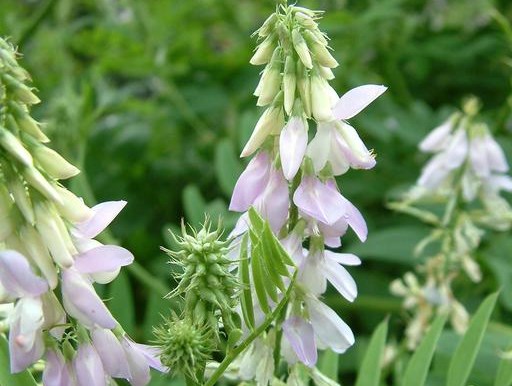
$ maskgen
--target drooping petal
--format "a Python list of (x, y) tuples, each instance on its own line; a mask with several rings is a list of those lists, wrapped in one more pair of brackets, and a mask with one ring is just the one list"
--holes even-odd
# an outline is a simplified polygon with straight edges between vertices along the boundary
[(46, 281), (34, 274), (27, 259), (23, 255), (16, 251), (12, 250), (6, 250), (1, 252), (0, 253), (0, 281), (2, 285), (9, 294), (14, 297), (33, 296), (38, 296), (47, 291), (48, 289), (48, 285)]
[(131, 346), (127, 339), (121, 339), (121, 344), (124, 350), (126, 357), (128, 363), (130, 368), (130, 376), (129, 381), (132, 386), (145, 386), (150, 380), (150, 369), (148, 364), (143, 354), (138, 350)]
[(334, 106), (332, 110), (336, 119), (344, 120), (349, 119), (356, 115), (387, 90), (387, 87), (380, 85), (372, 85), (370, 84), (357, 87), (350, 90), (342, 96)]
[(45, 357), (46, 361), (44, 369), (42, 376), (43, 384), (45, 386), (67, 386), (72, 384), (70, 374), (67, 366), (64, 359), (63, 355), (59, 351), (57, 352), (50, 348), (47, 352)]
[(93, 345), (99, 356), (102, 362), (104, 369), (109, 375), (113, 377), (126, 379), (130, 378), (130, 371), (128, 362), (126, 358), (125, 352), (121, 344), (111, 330), (105, 329), (97, 328), (92, 331), (92, 339)]
[(315, 135), (309, 144), (307, 148), (307, 154), (311, 159), (313, 163), (314, 168), (317, 173), (322, 170), (328, 161), (331, 144), (332, 127), (333, 123), (328, 123), (320, 122), (317, 126), (317, 130)]
[(73, 360), (73, 368), (75, 373), (78, 386), (106, 386), (106, 375), (100, 358), (93, 346), (89, 343), (83, 343), (78, 346), (77, 352)]
[(264, 151), (261, 151), (249, 162), (244, 172), (240, 176), (234, 188), (230, 204), (229, 209), (233, 211), (244, 212), (251, 206), (259, 195), (263, 192), (268, 182), (271, 162), (268, 153)]
[(345, 213), (345, 207), (343, 198), (339, 192), (331, 189), (325, 184), (321, 182), (314, 176), (305, 176), (302, 180), (299, 186), (294, 193), (293, 200), (299, 209), (311, 217), (326, 224), (331, 225), (341, 218)]
[(116, 321), (96, 293), (90, 282), (89, 282), (77, 271), (73, 269), (68, 269), (62, 271), (62, 295), (64, 306), (69, 314), (77, 319), (83, 324), (90, 328), (96, 325), (109, 329), (113, 329), (117, 325)]
[(316, 363), (317, 359), (317, 349), (316, 347), (313, 328), (311, 324), (300, 317), (292, 316), (285, 320), (285, 321), (282, 325), (284, 334), (300, 361), (309, 367), (313, 367)]
[(89, 220), (75, 225), (75, 231), (80, 237), (87, 238), (94, 238), (106, 228), (115, 218), (125, 206), (128, 202), (121, 200), (119, 201), (111, 201), (98, 204), (92, 208), (94, 215)]
[(340, 238), (347, 232), (348, 228), (348, 223), (346, 217), (347, 216), (343, 216), (332, 225), (328, 225), (321, 222), (318, 222), (317, 226), (324, 238), (324, 243), (328, 246), (334, 248), (341, 246), (341, 242)]
[(447, 144), (451, 138), (450, 134), (453, 127), (452, 120), (451, 118), (431, 131), (420, 143), (419, 146), (420, 150), (424, 152), (437, 152), (443, 149)]
[(367, 148), (357, 132), (353, 127), (343, 122), (337, 122), (334, 138), (334, 144), (338, 146), (339, 151), (344, 154), (345, 157), (348, 161), (351, 167), (358, 169), (372, 169), (376, 164), (375, 157)]
[(366, 223), (362, 215), (358, 209), (348, 200), (345, 197), (341, 196), (344, 202), (346, 210), (346, 217), (348, 224), (353, 230), (362, 242), (366, 241), (368, 230)]
[(338, 263), (334, 261), (329, 259), (325, 259), (323, 266), (323, 272), (326, 278), (336, 289), (341, 295), (351, 302), (357, 297), (357, 286), (354, 280), (347, 270), (342, 266)]
[(133, 262), (134, 258), (133, 254), (124, 248), (113, 245), (104, 245), (91, 249), (76, 256), (74, 267), (80, 272), (86, 274), (101, 272), (107, 272), (116, 270), (121, 267), (131, 264)]
[(446, 167), (447, 163), (445, 162), (446, 154), (444, 153), (440, 153), (435, 156), (424, 166), (421, 174), (417, 182), (417, 185), (431, 190), (437, 189), (441, 185), (444, 180), (449, 174), (452, 171)]
[(147, 364), (156, 370), (162, 372), (166, 372), (170, 370), (160, 362), (160, 351), (157, 347), (149, 345), (137, 343), (131, 340), (129, 337), (125, 336), (124, 339), (132, 349), (140, 353), (144, 357)]
[(317, 337), (324, 345), (331, 348), (335, 353), (344, 353), (349, 347), (353, 345), (355, 341), (353, 333), (347, 324), (329, 307), (314, 297), (307, 297), (306, 302), (310, 316), (310, 320)]
[(289, 200), (288, 183), (284, 177), (282, 171), (272, 168), (270, 172), (269, 181), (263, 193), (259, 196), (254, 204), (255, 209), (261, 214), (264, 219), (268, 220), (273, 232), (277, 234), (285, 223), (288, 216)]
[(292, 116), (281, 132), (279, 145), (281, 162), (283, 170), (283, 173), (287, 180), (292, 180), (299, 169), (305, 154), (308, 140), (307, 125), (306, 121), (302, 117)]
[(346, 265), (353, 266), (360, 265), (361, 261), (359, 257), (353, 254), (349, 253), (339, 253), (328, 250), (324, 250), (324, 258), (329, 259), (341, 264)]

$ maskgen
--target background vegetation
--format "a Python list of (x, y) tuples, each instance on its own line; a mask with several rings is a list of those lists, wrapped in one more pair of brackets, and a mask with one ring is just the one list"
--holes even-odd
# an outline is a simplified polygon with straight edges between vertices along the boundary
[[(226, 211), (233, 185), (245, 164), (237, 156), (259, 117), (252, 94), (261, 69), (247, 64), (256, 41), (249, 36), (273, 10), (276, 2), (269, 0), (0, 0), (0, 35), (9, 37), (26, 56), (21, 62), (33, 76), (42, 103), (34, 113), (46, 126), (55, 147), (85, 171), (70, 186), (92, 204), (96, 201), (126, 199), (129, 204), (110, 229), (118, 242), (133, 252), (139, 264), (102, 291), (112, 310), (136, 339), (151, 341), (151, 328), (170, 307), (160, 296), (173, 286), (166, 258), (158, 246), (170, 244), (167, 228), (176, 228), (182, 217), (194, 225), (202, 221), (204, 211), (215, 217), (221, 214), (228, 230), (238, 217)], [(369, 224), (369, 239), (363, 246), (349, 234), (342, 249), (360, 254), (364, 264), (351, 270), (359, 286), (360, 297), (351, 305), (333, 293), (328, 299), (358, 336), (356, 345), (339, 360), (339, 378), (351, 383), (370, 334), (384, 317), (390, 314), (389, 339), (398, 341), (407, 317), (400, 309), (400, 300), (389, 294), (389, 282), (419, 262), (412, 257), (413, 246), (429, 231), (410, 218), (387, 210), (384, 203), (415, 181), (426, 158), (415, 149), (420, 139), (454, 110), (467, 95), (476, 95), (482, 101), (482, 113), (512, 161), (512, 26), (512, 4), (506, 0), (309, 0), (299, 4), (327, 11), (321, 25), (331, 38), (335, 58), (340, 62), (333, 85), (340, 94), (359, 84), (376, 83), (387, 85), (390, 90), (353, 122), (367, 144), (377, 151), (377, 167), (368, 172), (349, 173), (341, 178), (343, 194), (360, 208)], [(498, 364), (497, 353), (512, 346), (512, 240), (509, 234), (488, 235), (480, 258), (485, 280), (477, 286), (461, 281), (457, 293), (472, 312), (487, 294), (501, 287), (501, 293), (470, 380), (476, 385), (492, 385)], [(443, 375), (459, 338), (449, 331), (444, 332), (436, 351), (430, 385)]]

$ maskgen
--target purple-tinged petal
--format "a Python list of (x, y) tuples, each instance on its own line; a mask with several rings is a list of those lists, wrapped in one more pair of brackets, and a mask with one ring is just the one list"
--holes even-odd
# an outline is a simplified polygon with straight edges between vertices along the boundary
[(354, 336), (349, 326), (329, 307), (314, 297), (307, 297), (306, 302), (310, 316), (310, 320), (317, 338), (326, 346), (331, 348), (335, 353), (344, 353), (348, 348), (354, 344)]
[(361, 261), (359, 257), (353, 254), (349, 253), (339, 253), (327, 250), (324, 251), (324, 256), (325, 258), (336, 262), (344, 265), (355, 266), (360, 265)]
[(150, 380), (150, 369), (145, 357), (140, 351), (133, 347), (131, 345), (127, 339), (122, 338), (120, 342), (124, 350), (126, 357), (128, 363), (130, 368), (130, 376), (129, 381), (132, 386), (145, 386)]
[(490, 166), (493, 171), (505, 173), (509, 170), (509, 167), (503, 150), (499, 144), (494, 140), (490, 134), (488, 134), (484, 137), (484, 141), (488, 160)]
[(363, 85), (350, 90), (341, 97), (334, 106), (332, 110), (336, 119), (344, 120), (349, 119), (356, 115), (387, 90), (387, 87), (380, 85)]
[(89, 220), (75, 225), (76, 231), (80, 237), (87, 238), (94, 238), (106, 228), (115, 218), (125, 206), (128, 202), (121, 200), (119, 201), (112, 201), (100, 203), (92, 208), (94, 215)]
[(471, 163), (472, 168), (476, 175), (481, 178), (484, 178), (490, 175), (491, 171), (490, 165), (487, 157), (485, 145), (482, 137), (478, 137), (472, 139), (469, 144), (469, 156)]
[(27, 259), (21, 254), (13, 250), (7, 250), (0, 252), (0, 281), (2, 285), (9, 294), (14, 297), (33, 296), (38, 296), (47, 291), (48, 289), (48, 285), (46, 281), (34, 274)]
[(68, 314), (79, 320), (83, 324), (90, 328), (96, 325), (109, 329), (113, 329), (117, 325), (116, 321), (96, 293), (92, 285), (77, 271), (73, 269), (68, 269), (62, 271), (62, 297), (65, 309), (67, 310)]
[(76, 355), (73, 359), (73, 366), (78, 386), (106, 386), (106, 375), (100, 358), (93, 346), (89, 343), (83, 343), (79, 345)]
[(451, 118), (433, 130), (421, 141), (419, 145), (419, 149), (424, 152), (437, 152), (445, 148), (451, 137), (450, 134), (453, 127), (452, 120)]
[(130, 378), (130, 371), (129, 366), (123, 347), (111, 330), (97, 328), (92, 331), (92, 339), (93, 345), (97, 352), (102, 362), (104, 370), (112, 377), (128, 379)]
[(279, 145), (281, 162), (284, 175), (287, 180), (292, 180), (299, 169), (305, 154), (308, 140), (308, 130), (306, 121), (303, 118), (292, 116), (281, 132)]
[(287, 319), (282, 325), (284, 334), (300, 361), (309, 367), (313, 367), (317, 361), (317, 350), (314, 337), (314, 331), (311, 324), (300, 317), (292, 316)]
[(11, 372), (14, 373), (20, 372), (39, 359), (44, 354), (44, 342), (42, 337), (43, 313), (41, 299), (36, 297), (23, 297), (17, 303), (10, 317), (9, 345), (9, 349), (11, 364)]
[(345, 157), (353, 168), (360, 169), (372, 169), (376, 164), (375, 157), (367, 148), (357, 132), (353, 127), (343, 122), (337, 122), (334, 138), (335, 142), (334, 142), (338, 147), (340, 152), (344, 154)]
[(285, 223), (288, 216), (289, 204), (289, 200), (288, 183), (284, 177), (282, 171), (272, 168), (270, 172), (269, 181), (263, 193), (259, 196), (254, 204), (254, 208), (260, 213), (262, 217), (268, 221), (273, 232), (277, 234)]
[(504, 190), (508, 192), (512, 192), (512, 179), (510, 176), (506, 175), (493, 175), (488, 178), (488, 183), (484, 186), (488, 189), (492, 191), (497, 192), (501, 190)]
[(347, 270), (342, 266), (336, 262), (325, 258), (323, 266), (323, 272), (326, 278), (336, 289), (341, 295), (351, 302), (357, 297), (357, 286), (354, 280)]
[(443, 152), (438, 154), (431, 159), (423, 168), (422, 172), (416, 184), (427, 189), (433, 190), (438, 188), (451, 171), (451, 170), (446, 167), (447, 163), (445, 161), (447, 155)]
[(321, 255), (323, 251), (316, 251), (318, 252), (309, 253), (299, 268), (299, 272), (298, 279), (301, 284), (308, 290), (308, 292), (318, 296), (326, 291), (327, 285), (326, 279), (323, 272), (322, 267)]
[(72, 385), (71, 381), (71, 377), (63, 356), (60, 352), (57, 352), (50, 348), (47, 352), (45, 357), (46, 361), (44, 369), (42, 376), (43, 384), (45, 386), (67, 386)]
[(160, 349), (154, 346), (137, 343), (133, 341), (129, 338), (125, 336), (124, 338), (128, 344), (134, 350), (138, 351), (144, 357), (147, 364), (151, 367), (158, 371), (163, 372), (167, 372), (170, 370), (162, 364), (160, 360)]
[(365, 221), (359, 210), (349, 201), (343, 197), (346, 202), (347, 214), (347, 221), (349, 225), (353, 230), (361, 241), (363, 242), (366, 240), (368, 232), (367, 226)]
[(304, 177), (296, 191), (294, 192), (293, 199), (298, 208), (309, 216), (328, 225), (332, 225), (344, 215), (346, 211), (343, 199), (340, 193), (335, 190), (331, 189), (325, 184), (319, 181), (316, 177), (310, 176)]
[(123, 266), (133, 263), (134, 257), (131, 252), (121, 247), (113, 245), (103, 245), (82, 253), (75, 257), (75, 262), (74, 266), (79, 272), (87, 274), (101, 272), (107, 272), (114, 271)]
[(240, 176), (234, 188), (229, 208), (232, 211), (245, 212), (253, 204), (256, 199), (264, 190), (268, 182), (271, 162), (268, 153), (264, 151), (261, 151), (249, 162), (244, 172)]

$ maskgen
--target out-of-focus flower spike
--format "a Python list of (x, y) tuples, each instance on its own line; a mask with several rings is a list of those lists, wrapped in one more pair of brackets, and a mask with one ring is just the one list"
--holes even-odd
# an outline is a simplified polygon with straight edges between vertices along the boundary
[(451, 132), (453, 128), (453, 122), (454, 118), (450, 117), (449, 119), (439, 126), (433, 130), (420, 142), (419, 147), (421, 151), (426, 152), (437, 152), (441, 150), (446, 146), (449, 141)]

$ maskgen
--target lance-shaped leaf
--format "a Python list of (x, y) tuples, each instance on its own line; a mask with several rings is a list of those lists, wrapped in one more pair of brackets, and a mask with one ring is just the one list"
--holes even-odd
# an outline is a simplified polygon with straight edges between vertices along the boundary
[(243, 317), (246, 324), (248, 326), (252, 329), (255, 327), (255, 322), (251, 289), (251, 283), (249, 271), (249, 263), (247, 249), (247, 235), (244, 235), (242, 239), (241, 246), (239, 264), (239, 276), (242, 287), (241, 305)]
[(362, 361), (362, 363), (359, 369), (356, 384), (356, 386), (378, 386), (380, 381), (381, 365), (387, 333), (388, 323), (387, 319), (381, 322), (372, 335), (368, 348)]

